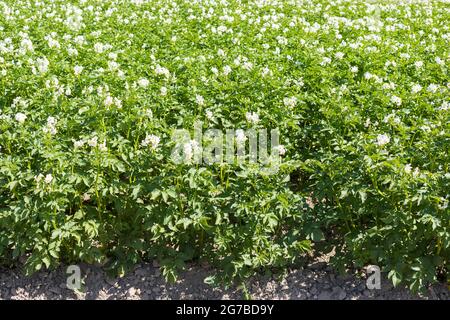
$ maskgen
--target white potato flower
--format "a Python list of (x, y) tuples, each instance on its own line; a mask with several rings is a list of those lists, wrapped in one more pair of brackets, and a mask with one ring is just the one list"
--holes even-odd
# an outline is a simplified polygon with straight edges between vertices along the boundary
[(205, 104), (205, 100), (204, 99), (202, 96), (197, 94), (195, 98), (196, 103), (201, 106), (203, 106)]
[(153, 113), (151, 109), (146, 109), (145, 112), (145, 116), (149, 118), (152, 118), (153, 117)]
[(242, 65), (243, 69), (244, 69), (248, 71), (250, 71), (253, 67), (253, 63), (252, 63), (248, 61), (247, 61)]
[(48, 184), (49, 184), (53, 181), (53, 177), (52, 174), (47, 174), (45, 177), (44, 182)]
[(78, 65), (74, 67), (74, 74), (77, 76), (79, 76), (82, 72), (84, 68), (85, 67), (81, 66)]
[(402, 99), (400, 97), (396, 96), (392, 96), (391, 98), (391, 102), (397, 105), (398, 106), (400, 106), (402, 103)]
[(191, 140), (188, 142), (183, 144), (183, 146), (184, 160), (187, 162), (191, 161), (194, 155), (199, 153), (201, 150), (199, 143), (195, 140)]
[(98, 143), (98, 138), (99, 137), (95, 136), (93, 137), (87, 141), (88, 145), (91, 147), (96, 147)]
[(37, 66), (37, 70), (38, 68), (39, 73), (43, 74), (47, 72), (48, 71), (49, 63), (49, 62), (46, 57), (42, 57), (44, 58), (39, 58), (36, 60)]
[(104, 142), (98, 145), (100, 151), (107, 151), (106, 142), (105, 140)]
[(286, 107), (288, 107), (292, 108), (296, 106), (297, 102), (297, 98), (295, 97), (287, 97), (283, 99), (283, 102)]
[(34, 177), (35, 180), (38, 184), (44, 177), (42, 173), (39, 174), (35, 176)]
[(31, 40), (27, 38), (25, 38), (21, 40), (21, 44), (20, 45), (24, 53), (28, 52), (26, 51), (32, 52), (34, 51), (33, 44)]
[(404, 168), (405, 173), (410, 174), (412, 170), (412, 168), (411, 164), (406, 164)]
[(232, 70), (230, 66), (228, 65), (227, 65), (223, 67), (223, 74), (226, 76), (230, 74)]
[(17, 113), (16, 112), (15, 119), (16, 121), (20, 123), (24, 123), (27, 117), (24, 113), (19, 113), (21, 112)]
[(278, 152), (278, 154), (282, 156), (285, 155), (286, 151), (286, 149), (284, 145), (279, 145), (275, 147), (274, 150)]
[(162, 67), (159, 65), (157, 65), (155, 69), (155, 73), (158, 75), (164, 75), (167, 79), (170, 75), (170, 73), (168, 69), (164, 67)]
[(414, 94), (420, 92), (422, 90), (422, 86), (420, 84), (416, 84), (414, 85), (413, 85), (412, 89), (412, 93)]
[(384, 134), (380, 134), (377, 136), (377, 140), (376, 142), (378, 146), (383, 146), (389, 143), (390, 141), (390, 137), (388, 135)]
[(344, 56), (345, 54), (342, 52), (337, 52), (336, 54), (335, 52), (335, 57), (336, 59), (341, 60)]
[(94, 51), (97, 53), (103, 53), (104, 49), (104, 45), (101, 43), (95, 43), (94, 46)]
[(247, 112), (245, 116), (246, 116), (247, 121), (253, 124), (257, 124), (258, 123), (260, 119), (259, 120), (259, 115), (257, 113), (253, 112)]
[(79, 149), (77, 148), (82, 148), (84, 146), (85, 142), (83, 139), (79, 139), (81, 140), (77, 140), (73, 141), (74, 145), (74, 148)]
[(149, 84), (150, 83), (148, 79), (144, 78), (142, 78), (138, 80), (138, 85), (143, 88), (147, 88)]
[(115, 61), (108, 61), (108, 69), (111, 71), (117, 70), (119, 68), (119, 64)]
[(328, 57), (323, 57), (322, 62), (321, 61), (320, 65), (323, 66), (327, 65), (331, 63), (331, 59)]
[(50, 133), (51, 135), (55, 135), (57, 132), (56, 126), (57, 122), (56, 118), (49, 116), (47, 119), (47, 123), (45, 127), (43, 128), (43, 132), (46, 133)]
[(435, 60), (436, 63), (441, 66), (445, 65), (445, 61), (440, 58), (441, 57), (436, 57)]
[(431, 84), (427, 87), (427, 91), (431, 92), (432, 93), (436, 93), (439, 88), (439, 86), (435, 84)]
[(156, 150), (160, 142), (160, 137), (156, 136), (157, 135), (149, 134), (151, 135), (147, 135), (143, 141), (141, 142), (141, 146), (145, 147), (150, 146), (150, 147), (152, 150)]
[(269, 75), (271, 74), (271, 70), (267, 67), (264, 67), (261, 72), (262, 77), (266, 77), (264, 76)]
[(104, 101), (104, 105), (107, 107), (112, 106), (114, 103), (114, 98), (108, 94), (105, 98)]
[(214, 120), (214, 115), (212, 111), (211, 110), (207, 110), (205, 111), (206, 117), (207, 119), (211, 121)]

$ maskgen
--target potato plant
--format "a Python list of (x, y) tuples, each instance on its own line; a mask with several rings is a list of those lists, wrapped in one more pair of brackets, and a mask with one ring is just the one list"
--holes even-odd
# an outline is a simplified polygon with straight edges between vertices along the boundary
[[(450, 6), (447, 0), (376, 1), (348, 0), (220, 0), (79, 0), (2, 0), (0, 6), (0, 261), (7, 265), (24, 258), (28, 273), (64, 263), (100, 263), (121, 274), (140, 261), (157, 258), (161, 263), (165, 277), (172, 280), (187, 261), (205, 261), (219, 270), (217, 278), (206, 281), (242, 279), (260, 271), (285, 268), (300, 262), (307, 253), (334, 250), (333, 264), (340, 269), (377, 263), (395, 284), (403, 283), (418, 291), (446, 276), (450, 249), (449, 169), (450, 131), (450, 50)], [(278, 129), (280, 143), (275, 150), (281, 158), (275, 170), (267, 172), (266, 167), (244, 155), (244, 161), (192, 161), (198, 155), (206, 157), (209, 139), (195, 140), (194, 127), (200, 123), (200, 130), (235, 130), (232, 147), (240, 143), (249, 151), (249, 130)], [(173, 134), (181, 128), (193, 136), (179, 145)], [(181, 146), (183, 161), (173, 162), (173, 150)], [(258, 149), (264, 149), (268, 143), (259, 141)]]

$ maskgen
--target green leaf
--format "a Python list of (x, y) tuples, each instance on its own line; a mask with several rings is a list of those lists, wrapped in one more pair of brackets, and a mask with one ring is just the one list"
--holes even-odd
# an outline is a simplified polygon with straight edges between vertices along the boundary
[(45, 265), (47, 269), (48, 267), (49, 269), (51, 262), (50, 258), (46, 256), (47, 257), (43, 257), (42, 260), (42, 261)]
[(401, 283), (402, 279), (402, 277), (400, 273), (395, 270), (391, 270), (388, 274), (388, 278), (391, 279), (392, 283), (393, 283), (394, 287), (396, 287)]
[(315, 242), (319, 242), (324, 240), (325, 238), (323, 232), (319, 229), (315, 229), (311, 232), (310, 236), (311, 240), (313, 240)]

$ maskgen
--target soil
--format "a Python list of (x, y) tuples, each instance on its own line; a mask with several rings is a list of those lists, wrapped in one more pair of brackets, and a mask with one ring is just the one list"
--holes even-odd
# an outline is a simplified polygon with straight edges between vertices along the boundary
[(0, 299), (152, 299), (242, 299), (246, 298), (257, 299), (305, 299), (346, 300), (369, 299), (422, 299), (449, 300), (449, 291), (445, 284), (436, 284), (429, 287), (424, 294), (414, 294), (405, 288), (394, 288), (386, 276), (382, 273), (381, 289), (367, 289), (365, 277), (355, 272), (342, 275), (335, 272), (326, 262), (316, 258), (303, 268), (287, 270), (284, 275), (259, 275), (249, 279), (246, 285), (247, 296), (238, 285), (227, 289), (213, 287), (203, 282), (207, 276), (214, 274), (214, 269), (198, 265), (192, 265), (179, 275), (178, 280), (174, 283), (167, 283), (162, 276), (159, 266), (156, 262), (141, 264), (121, 278), (111, 279), (101, 267), (89, 265), (79, 265), (84, 283), (79, 292), (68, 289), (66, 283), (67, 279), (66, 268), (62, 267), (52, 271), (40, 271), (29, 277), (25, 276), (19, 269), (0, 269)]

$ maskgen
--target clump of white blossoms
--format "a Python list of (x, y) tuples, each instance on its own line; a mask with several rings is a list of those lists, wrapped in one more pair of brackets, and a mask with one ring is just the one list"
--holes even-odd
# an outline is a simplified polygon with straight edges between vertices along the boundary
[(202, 151), (200, 146), (198, 142), (195, 140), (191, 140), (188, 142), (183, 144), (183, 148), (184, 160), (186, 162), (190, 162), (194, 156), (194, 155), (198, 154)]
[(94, 51), (97, 53), (103, 53), (104, 49), (105, 49), (103, 44), (101, 43), (95, 43), (94, 46)]
[(145, 139), (141, 142), (141, 146), (145, 147), (150, 146), (150, 147), (152, 150), (156, 150), (159, 145), (160, 141), (160, 137), (156, 136), (157, 135), (149, 134), (151, 135), (146, 135)]
[(223, 67), (223, 74), (226, 76), (230, 74), (232, 70), (230, 66), (227, 65)]
[(297, 98), (295, 97), (287, 97), (283, 99), (283, 102), (286, 107), (288, 107), (292, 108), (296, 106), (297, 102)]
[(142, 78), (138, 80), (138, 85), (143, 88), (147, 88), (149, 84), (150, 83), (148, 79), (144, 78)]
[(422, 90), (422, 86), (420, 84), (416, 84), (412, 86), (412, 90), (411, 90), (413, 94), (420, 92)]
[(107, 151), (108, 149), (106, 145), (106, 141), (104, 141), (104, 142), (98, 145), (99, 150), (102, 151)]
[(28, 52), (34, 52), (33, 44), (31, 40), (27, 38), (25, 38), (21, 40), (19, 53), (22, 55), (26, 54)]
[[(49, 62), (46, 57), (42, 57), (44, 58), (38, 58), (36, 61), (36, 66), (37, 70), (40, 74), (44, 74), (48, 71), (49, 63)], [(35, 68), (33, 66), (33, 73), (36, 74)]]
[(268, 75), (270, 76), (272, 75), (272, 71), (267, 67), (264, 67), (261, 72), (262, 77), (264, 77)]
[(44, 177), (45, 176), (41, 173), (34, 177), (35, 181), (38, 183), (43, 180), (44, 180), (45, 183), (50, 184), (54, 179), (52, 175), (53, 174), (48, 174)]
[(391, 114), (390, 114), (384, 117), (383, 122), (386, 123), (390, 123), (399, 124), (401, 121), (401, 119), (393, 113)]
[(205, 104), (205, 100), (204, 99), (202, 96), (197, 94), (195, 98), (196, 103), (201, 106), (203, 106)]
[(147, 117), (151, 119), (153, 116), (153, 111), (151, 109), (147, 109), (144, 111), (144, 115)]
[(345, 54), (342, 52), (338, 52), (336, 53), (335, 54), (335, 58), (339, 60), (343, 59)]
[(402, 99), (400, 97), (396, 96), (392, 96), (391, 98), (391, 102), (397, 105), (398, 106), (400, 106), (402, 103)]
[(88, 145), (91, 147), (96, 147), (98, 143), (98, 138), (99, 137), (95, 136), (93, 137), (87, 141)]
[(435, 60), (436, 63), (441, 66), (445, 65), (445, 61), (440, 58), (441, 57), (436, 57)]
[(167, 68), (163, 67), (162, 67), (159, 65), (158, 64), (155, 68), (155, 73), (158, 75), (163, 75), (167, 78), (169, 78), (170, 74), (169, 70)]
[(19, 113), (21, 112), (17, 113), (16, 112), (15, 119), (16, 121), (22, 124), (23, 123), (24, 123), (27, 117), (24, 113)]
[(252, 63), (248, 61), (247, 61), (243, 63), (242, 68), (248, 71), (250, 71), (253, 67), (253, 63)]
[(357, 73), (359, 69), (358, 68), (357, 66), (352, 66), (350, 69), (351, 72), (353, 73)]
[(390, 137), (388, 135), (384, 134), (379, 134), (377, 137), (377, 138), (376, 142), (378, 146), (383, 146), (389, 143), (390, 141)]
[(53, 33), (49, 36), (44, 37), (47, 41), (49, 47), (51, 48), (60, 49), (61, 47), (59, 41), (58, 41), (52, 37), (56, 35), (56, 34)]
[(412, 170), (412, 168), (411, 164), (406, 164), (404, 168), (405, 173), (410, 174)]
[(258, 123), (260, 119), (259, 120), (259, 115), (257, 113), (253, 112), (247, 112), (245, 116), (246, 116), (247, 121), (253, 124), (257, 124)]
[(273, 150), (277, 152), (278, 152), (278, 154), (282, 156), (283, 155), (285, 155), (286, 151), (286, 150), (285, 146), (280, 144), (280, 145), (274, 147)]
[(213, 112), (210, 110), (206, 110), (205, 113), (207, 119), (211, 121), (213, 121), (215, 119), (214, 116)]
[(111, 106), (111, 104), (112, 106), (114, 102), (113, 97), (112, 97), (109, 95), (107, 95), (104, 100), (104, 105), (107, 107)]
[(77, 76), (79, 76), (82, 72), (84, 68), (85, 67), (81, 66), (78, 65), (74, 67), (74, 74)]
[[(93, 148), (98, 147), (98, 150), (103, 151), (107, 151), (108, 148), (106, 146), (106, 141), (104, 141), (101, 143), (98, 142), (98, 138), (97, 136), (93, 136), (93, 137), (89, 139), (86, 141), (89, 146)], [(84, 140), (81, 146), (85, 144)], [(81, 144), (81, 141), (80, 142)]]
[(427, 87), (427, 91), (432, 93), (436, 93), (439, 88), (439, 86), (435, 84), (431, 84)]
[(77, 148), (82, 148), (86, 142), (84, 141), (86, 140), (81, 139), (79, 140), (72, 140), (74, 144), (74, 148), (79, 149)]
[(386, 90), (394, 90), (396, 88), (396, 84), (392, 82), (388, 82), (390, 83), (383, 83), (382, 88)]
[(445, 111), (449, 110), (450, 104), (449, 102), (445, 101), (444, 101), (441, 106), (436, 109), (439, 111)]
[(45, 127), (43, 128), (43, 132), (46, 133), (50, 133), (51, 135), (55, 135), (57, 132), (56, 126), (57, 122), (56, 118), (49, 116), (47, 119), (47, 123)]
[(53, 181), (53, 177), (52, 174), (47, 174), (44, 179), (44, 182), (48, 184), (49, 184)]
[(83, 196), (83, 201), (88, 201), (92, 198), (91, 197), (88, 193), (84, 193)]
[(323, 66), (330, 64), (332, 60), (330, 59), (332, 58), (327, 57), (323, 57), (322, 62), (321, 61), (320, 65)]
[(441, 197), (440, 199), (442, 202), (442, 204), (439, 204), (439, 208), (442, 210), (446, 210), (448, 208), (449, 204), (449, 200), (444, 199), (446, 198)]
[(166, 87), (162, 87), (161, 86), (160, 91), (161, 96), (166, 96), (167, 94), (167, 88)]
[(105, 98), (104, 100), (104, 104), (106, 107), (110, 107), (110, 106), (114, 105), (118, 108), (122, 108), (122, 101), (116, 97), (113, 97), (108, 94)]
[(108, 69), (111, 71), (115, 71), (119, 69), (120, 65), (115, 61), (108, 61)]

